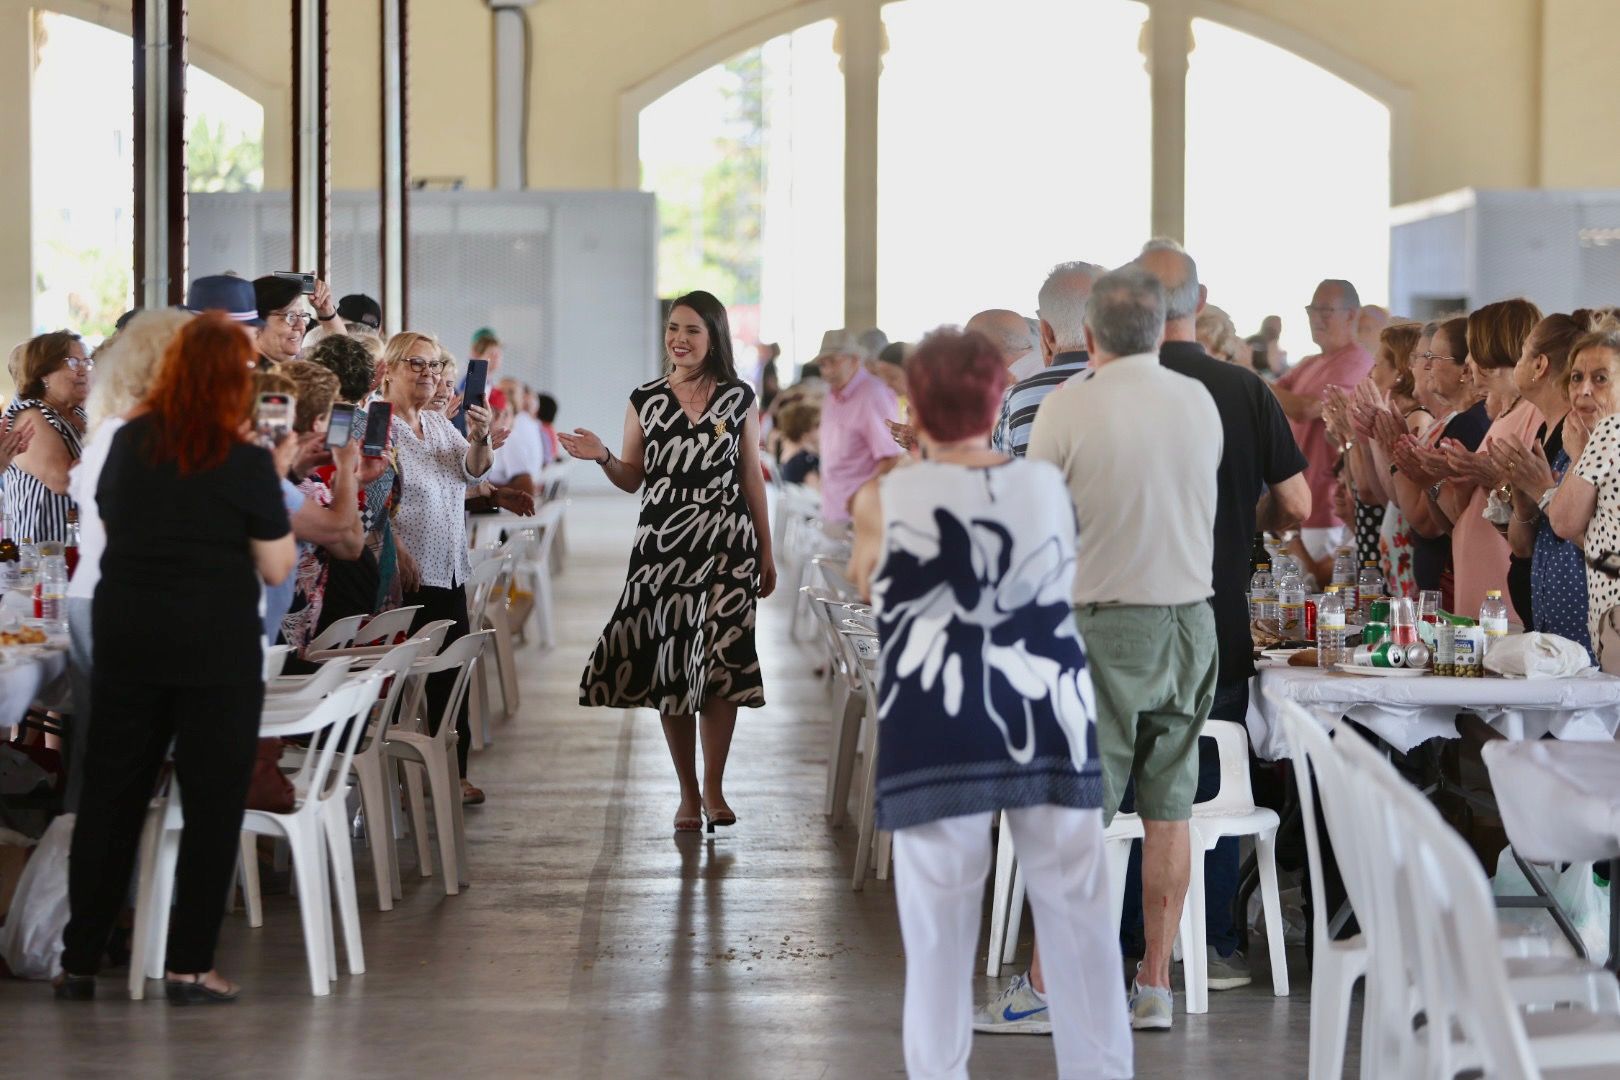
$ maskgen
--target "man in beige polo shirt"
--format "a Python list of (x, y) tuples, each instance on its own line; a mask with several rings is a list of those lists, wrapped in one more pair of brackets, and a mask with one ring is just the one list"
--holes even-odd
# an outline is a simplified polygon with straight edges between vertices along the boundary
[(1127, 266), (1098, 278), (1087, 304), (1085, 329), (1092, 376), (1057, 389), (1042, 402), (1032, 432), (1027, 456), (1055, 463), (1065, 475), (1080, 524), (1074, 602), (1097, 696), (1099, 748), (1104, 770), (1104, 819), (1112, 819), (1130, 782), (1144, 827), (1143, 879), (1146, 949), (1132, 992), (1132, 1024), (1139, 1029), (1168, 1029), (1172, 1024), (1171, 953), (1189, 880), (1190, 818), (1197, 780), (1199, 734), (1213, 702), (1217, 673), (1215, 625), (1211, 605), (1214, 519), (1223, 436), (1219, 413), (1205, 387), (1159, 363), (1167, 305), (1160, 281), (1140, 267)]

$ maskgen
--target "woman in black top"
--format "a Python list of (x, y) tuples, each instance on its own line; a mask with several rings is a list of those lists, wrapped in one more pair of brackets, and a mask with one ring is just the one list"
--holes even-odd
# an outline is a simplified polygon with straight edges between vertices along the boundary
[(293, 570), (296, 552), (277, 477), (287, 471), (297, 443), (291, 435), (272, 453), (249, 442), (254, 351), (246, 332), (221, 314), (204, 314), (185, 326), (166, 352), (142, 413), (116, 434), (97, 487), (97, 501), (108, 537), (93, 607), (92, 707), (97, 719), (86, 750), (84, 789), (70, 854), (70, 920), (65, 931), (58, 997), (82, 999), (94, 996), (94, 978), (130, 879), (147, 802), (171, 740), (185, 819), (176, 877), (176, 904), (167, 960), (169, 999), (177, 1004), (232, 1000), (237, 990), (213, 971), (213, 953), (235, 862), (242, 814), (254, 760), (263, 697), (260, 580), (277, 585)]

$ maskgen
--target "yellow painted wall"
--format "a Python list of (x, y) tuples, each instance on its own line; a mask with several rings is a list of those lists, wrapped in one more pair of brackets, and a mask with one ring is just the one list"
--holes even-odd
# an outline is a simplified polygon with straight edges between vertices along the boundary
[(1543, 0), (1544, 20), (1541, 47), (1542, 86), (1541, 91), (1540, 184), (1551, 187), (1604, 187), (1620, 184), (1620, 145), (1614, 136), (1620, 129), (1620, 93), (1613, 88), (1611, 73), (1616, 29), (1620, 24), (1620, 5), (1610, 0)]

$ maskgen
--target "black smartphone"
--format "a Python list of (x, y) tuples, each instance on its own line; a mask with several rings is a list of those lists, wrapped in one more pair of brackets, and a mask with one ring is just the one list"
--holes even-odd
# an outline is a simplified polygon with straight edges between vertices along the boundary
[(356, 420), (357, 410), (355, 406), (342, 403), (334, 403), (329, 412), (325, 443), (328, 450), (343, 446), (350, 441), (352, 428)]
[(255, 410), (255, 425), (257, 441), (267, 449), (273, 449), (292, 429), (295, 413), (296, 399), (290, 394), (270, 392), (257, 395)]
[(273, 276), (280, 279), (299, 283), (303, 294), (311, 295), (315, 292), (316, 280), (316, 275), (298, 272), (274, 272)]
[(391, 422), (392, 410), (391, 404), (385, 401), (375, 401), (367, 408), (364, 439), (362, 445), (362, 452), (364, 456), (376, 458), (383, 456), (387, 449)]
[(474, 405), (481, 406), (487, 405), (486, 386), (489, 362), (483, 359), (469, 359), (467, 363), (467, 370), (463, 393), (463, 408)]
[(1592, 568), (1609, 577), (1613, 578), (1620, 577), (1620, 552), (1606, 551), (1596, 556), (1588, 556), (1586, 561)]

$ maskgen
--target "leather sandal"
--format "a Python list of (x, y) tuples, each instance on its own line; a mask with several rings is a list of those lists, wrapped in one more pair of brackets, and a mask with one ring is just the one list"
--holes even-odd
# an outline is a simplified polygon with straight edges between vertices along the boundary
[(177, 1006), (227, 1004), (236, 1002), (241, 988), (233, 986), (229, 991), (216, 990), (201, 981), (201, 975), (193, 975), (188, 979), (171, 977), (166, 977), (166, 993), (170, 1005)]

